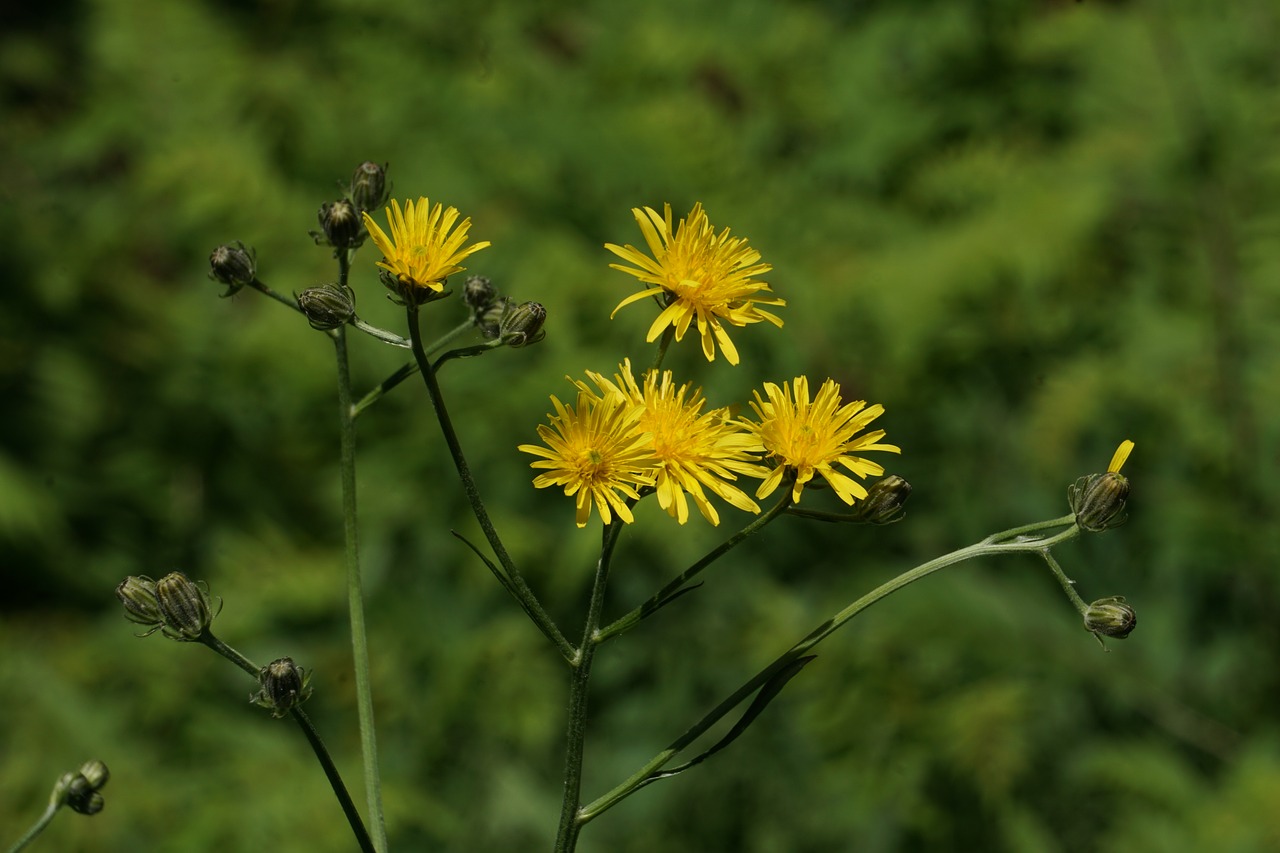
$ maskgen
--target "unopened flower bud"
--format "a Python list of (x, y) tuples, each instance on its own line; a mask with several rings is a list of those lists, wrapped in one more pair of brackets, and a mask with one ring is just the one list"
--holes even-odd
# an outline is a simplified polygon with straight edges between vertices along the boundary
[(161, 578), (156, 584), (156, 595), (164, 623), (163, 633), (170, 638), (182, 641), (194, 641), (200, 639), (207, 630), (215, 614), (211, 609), (208, 591), (182, 573), (175, 571)]
[(260, 690), (249, 699), (253, 703), (270, 710), (273, 717), (280, 718), (311, 696), (310, 675), (287, 656), (276, 660), (261, 668), (259, 675)]
[(1076, 517), (1076, 523), (1081, 529), (1092, 532), (1100, 532), (1123, 523), (1126, 519), (1125, 508), (1129, 490), (1129, 481), (1119, 473), (1134, 446), (1133, 441), (1125, 440), (1116, 451), (1107, 472), (1079, 478), (1068, 490), (1069, 504)]
[[(349, 249), (362, 243), (362, 221), (357, 206), (345, 198), (334, 202), (325, 202), (318, 211), (318, 218), (326, 242), (337, 249)], [(319, 234), (311, 232), (317, 243), (322, 242)]]
[(77, 813), (89, 816), (95, 815), (104, 809), (105, 801), (103, 795), (96, 791), (89, 791), (82, 794), (72, 792), (67, 799), (67, 806)]
[(379, 207), (386, 203), (389, 192), (386, 180), (386, 169), (388, 164), (379, 165), (371, 161), (366, 161), (355, 169), (347, 195), (359, 211), (368, 211)]
[(1090, 604), (1084, 616), (1084, 624), (1087, 630), (1097, 635), (1121, 639), (1127, 637), (1137, 625), (1136, 613), (1123, 596), (1113, 596), (1096, 601)]
[(296, 296), (298, 304), (311, 326), (315, 329), (323, 331), (335, 329), (347, 324), (355, 317), (354, 292), (350, 287), (336, 284), (327, 284), (305, 289)]
[(885, 524), (897, 521), (902, 517), (904, 506), (912, 491), (911, 485), (902, 477), (895, 475), (889, 475), (872, 484), (867, 488), (868, 495), (854, 506), (854, 510), (860, 521), (875, 524)]
[(67, 806), (77, 813), (91, 815), (101, 812), (105, 802), (99, 791), (106, 783), (109, 777), (109, 773), (104, 763), (95, 760), (87, 762), (76, 772), (70, 772), (63, 774), (55, 786), (53, 796), (56, 801)]
[(463, 301), (476, 315), (484, 312), (498, 297), (498, 291), (489, 278), (482, 276), (469, 276), (464, 284), (462, 296)]
[(1125, 509), (1130, 487), (1127, 479), (1116, 471), (1079, 478), (1068, 490), (1069, 503), (1076, 516), (1076, 523), (1085, 531), (1100, 532), (1123, 523), (1127, 517)]
[(542, 329), (546, 316), (546, 310), (540, 303), (528, 301), (506, 312), (501, 321), (500, 336), (504, 343), (512, 347), (523, 347), (540, 341), (546, 336)]
[(149, 578), (144, 576), (128, 576), (116, 587), (116, 593), (125, 610), (125, 617), (131, 621), (149, 628), (148, 635), (163, 626), (164, 618), (160, 610), (156, 594), (156, 583)]
[(244, 244), (238, 241), (233, 245), (223, 245), (214, 249), (210, 256), (210, 269), (209, 276), (227, 286), (228, 290), (221, 295), (224, 297), (231, 296), (256, 279), (256, 255), (252, 249), (245, 250)]
[(84, 763), (79, 770), (79, 774), (93, 791), (100, 790), (107, 782), (110, 776), (108, 768), (102, 761), (94, 759)]

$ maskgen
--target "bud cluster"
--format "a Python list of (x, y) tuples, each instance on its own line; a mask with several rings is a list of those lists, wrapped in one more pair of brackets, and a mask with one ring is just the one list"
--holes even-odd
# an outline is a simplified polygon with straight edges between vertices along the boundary
[(100, 791), (109, 779), (109, 771), (105, 764), (98, 760), (90, 760), (82, 765), (77, 772), (63, 774), (55, 788), (55, 799), (80, 814), (93, 815), (101, 811), (104, 806), (104, 799)]
[(193, 582), (184, 573), (175, 571), (155, 581), (145, 576), (129, 576), (117, 586), (116, 593), (124, 608), (126, 618), (149, 629), (139, 636), (148, 636), (158, 631), (172, 639), (185, 642), (201, 640), (218, 611), (213, 608), (207, 586), (200, 582)]

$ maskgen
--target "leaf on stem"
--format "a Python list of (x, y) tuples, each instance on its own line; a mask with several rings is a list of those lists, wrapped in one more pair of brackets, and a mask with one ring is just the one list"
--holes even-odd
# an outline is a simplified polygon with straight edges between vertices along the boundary
[(777, 696), (791, 679), (795, 677), (808, 663), (815, 659), (817, 655), (807, 655), (799, 658), (784, 667), (763, 685), (746, 711), (725, 736), (709, 749), (687, 762), (668, 770), (656, 771), (637, 786), (636, 790), (655, 781), (675, 776), (701, 763), (733, 742), (745, 731)]

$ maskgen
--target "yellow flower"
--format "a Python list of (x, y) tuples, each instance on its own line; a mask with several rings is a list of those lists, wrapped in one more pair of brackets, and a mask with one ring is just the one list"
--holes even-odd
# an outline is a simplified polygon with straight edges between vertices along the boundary
[(878, 443), (885, 434), (883, 430), (858, 434), (884, 411), (882, 405), (867, 407), (864, 400), (841, 405), (839, 384), (827, 378), (811, 402), (807, 377), (795, 377), (793, 385), (765, 383), (765, 400), (758, 390), (751, 405), (759, 421), (744, 420), (744, 425), (758, 440), (758, 446), (776, 462), (773, 470), (761, 469), (757, 475), (765, 478), (755, 495), (763, 499), (775, 490), (788, 472), (794, 474), (791, 499), (798, 502), (805, 485), (819, 473), (843, 502), (850, 505), (868, 494), (864, 487), (834, 467), (838, 465), (858, 477), (884, 474), (884, 469), (878, 464), (852, 454), (856, 451), (902, 452), (896, 446)]
[(449, 275), (466, 269), (458, 264), (471, 254), (491, 245), (487, 240), (464, 248), (471, 222), (469, 217), (458, 223), (459, 211), (453, 207), (444, 208), (439, 202), (433, 208), (426, 197), (419, 197), (416, 204), (406, 200), (403, 215), (398, 201), (392, 200), (386, 211), (391, 233), (390, 239), (366, 211), (363, 215), (363, 221), (375, 244), (385, 257), (379, 266), (396, 276), (401, 283), (430, 289), (439, 294), (443, 289), (443, 282)]
[(745, 238), (731, 238), (727, 227), (718, 236), (699, 202), (673, 231), (671, 206), (665, 204), (663, 217), (650, 207), (632, 209), (652, 257), (630, 245), (605, 244), (605, 248), (633, 266), (610, 264), (612, 268), (631, 274), (649, 286), (621, 301), (611, 316), (623, 307), (651, 295), (658, 297), (664, 307), (647, 332), (647, 341), (655, 341), (667, 327), (674, 327), (676, 340), (681, 340), (694, 321), (708, 362), (714, 359), (717, 342), (730, 364), (739, 364), (738, 354), (725, 329), (725, 324), (739, 327), (765, 320), (781, 328), (781, 319), (758, 306), (764, 305), (783, 306), (786, 301), (772, 296), (768, 283), (752, 279), (773, 269), (770, 265), (759, 263), (760, 253), (750, 248)]
[(579, 528), (586, 526), (593, 501), (604, 523), (610, 525), (614, 513), (626, 523), (633, 522), (633, 516), (623, 497), (639, 499), (638, 488), (652, 484), (653, 452), (647, 435), (635, 429), (642, 411), (621, 396), (609, 395), (603, 399), (579, 392), (575, 408), (563, 404), (554, 396), (550, 397), (556, 412), (548, 416), (552, 426), (538, 425), (538, 432), (546, 447), (528, 444), (520, 445), (518, 450), (542, 457), (530, 467), (548, 470), (534, 478), (535, 488), (562, 486), (565, 494), (576, 498), (576, 523)]
[(639, 385), (632, 373), (630, 361), (626, 359), (612, 381), (597, 373), (587, 372), (587, 376), (599, 389), (597, 394), (584, 383), (576, 383), (581, 391), (595, 397), (619, 397), (643, 410), (634, 429), (648, 436), (656, 459), (654, 477), (659, 505), (682, 525), (690, 517), (686, 493), (710, 523), (719, 525), (719, 514), (708, 498), (703, 487), (739, 509), (757, 514), (761, 509), (748, 496), (727, 481), (736, 479), (735, 473), (754, 474), (759, 466), (751, 449), (757, 442), (729, 417), (727, 408), (702, 413), (705, 402), (701, 389), (692, 389), (691, 382), (677, 387), (670, 371), (648, 371)]

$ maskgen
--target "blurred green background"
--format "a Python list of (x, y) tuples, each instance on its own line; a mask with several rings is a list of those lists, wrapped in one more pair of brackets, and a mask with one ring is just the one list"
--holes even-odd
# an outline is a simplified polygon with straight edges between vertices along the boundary
[[(1133, 438), (1131, 523), (1058, 552), (1086, 599), (1125, 594), (1141, 615), (1138, 631), (1103, 655), (1042, 565), (1029, 558), (957, 566), (884, 602), (835, 636), (741, 740), (697, 771), (642, 791), (586, 828), (582, 851), (1259, 851), (1280, 849), (1280, 578), (1277, 573), (1280, 268), (1280, 9), (1273, 3), (918, 0), (645, 3), (53, 0), (9, 9), (0, 42), (3, 292), (0, 320), (0, 571), (0, 839), (15, 839), (39, 812), (57, 775), (97, 756), (114, 772), (100, 816), (62, 815), (33, 850), (352, 850), (343, 820), (299, 732), (246, 703), (251, 681), (203, 648), (134, 637), (112, 594), (122, 576), (184, 570), (226, 600), (217, 633), (260, 663), (287, 653), (317, 673), (310, 710), (362, 802), (343, 589), (332, 346), (292, 313), (250, 291), (226, 300), (205, 276), (210, 249), (236, 239), (256, 247), (262, 279), (284, 293), (334, 279), (331, 251), (312, 245), (315, 211), (362, 160), (389, 161), (396, 194), (456, 204), (492, 246), (469, 263), (512, 295), (548, 306), (547, 342), (449, 366), (443, 384), (496, 523), (566, 633), (576, 636), (598, 536), (573, 528), (571, 501), (531, 487), (525, 443), (570, 375), (649, 358), (647, 305), (607, 316), (635, 281), (609, 268), (604, 242), (640, 242), (630, 207), (705, 204), (714, 223), (747, 237), (770, 264), (786, 327), (739, 330), (743, 365), (706, 364), (687, 340), (667, 361), (719, 405), (745, 401), (752, 387), (805, 373), (888, 407), (879, 423), (905, 452), (887, 463), (916, 487), (905, 522), (882, 530), (785, 520), (707, 573), (707, 583), (598, 657), (588, 744), (587, 798), (611, 787), (802, 634), (852, 599), (914, 564), (999, 529), (1064, 513), (1066, 485), (1104, 467), (1119, 440)], [(360, 419), (360, 497), (387, 819), (394, 850), (549, 850), (558, 808), (567, 681), (554, 652), (448, 529), (477, 538), (421, 386), (415, 379)], [(607, 608), (623, 613), (745, 521), (730, 508), (719, 531), (695, 518), (681, 529), (647, 505), (623, 539)], [(359, 254), (353, 281), (366, 320), (402, 331), (402, 317), (377, 286), (372, 246)], [(402, 364), (404, 353), (357, 335), (353, 358), (359, 394)], [(463, 318), (454, 300), (430, 309), (438, 331)]]

